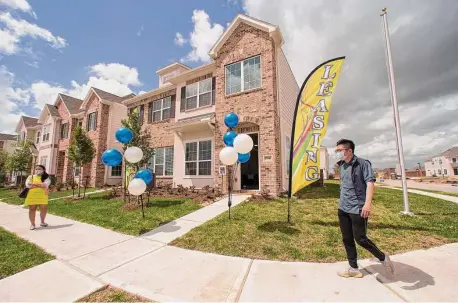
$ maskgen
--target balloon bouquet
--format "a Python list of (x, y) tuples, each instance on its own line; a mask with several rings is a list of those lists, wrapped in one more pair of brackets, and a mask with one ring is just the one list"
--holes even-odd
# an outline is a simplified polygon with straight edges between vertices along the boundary
[[(139, 169), (135, 174), (133, 179), (129, 182), (127, 190), (132, 196), (141, 196), (146, 191), (147, 185), (153, 181), (153, 174), (151, 170), (147, 169)], [(123, 156), (121, 152), (113, 148), (103, 151), (102, 158), (102, 162), (107, 166), (119, 166), (122, 162)], [(143, 151), (139, 147), (131, 146), (126, 149), (124, 153), (124, 159), (131, 164), (135, 164), (141, 161), (143, 157)], [(129, 128), (121, 127), (116, 131), (115, 136), (116, 140), (123, 144), (129, 144), (133, 139), (134, 134)], [(143, 199), (141, 199), (143, 219), (144, 217)]]
[[(224, 121), (225, 125), (228, 127), (228, 131), (224, 134), (223, 139), (225, 146), (220, 152), (219, 157), (221, 162), (225, 165), (229, 166), (233, 165), (234, 175), (235, 178), (235, 172), (239, 163), (245, 163), (249, 161), (250, 157), (250, 153), (253, 148), (253, 140), (248, 134), (238, 134), (233, 130), (239, 125), (239, 117), (235, 113), (231, 112), (225, 116)], [(228, 179), (228, 198), (229, 218), (230, 220), (230, 213), (232, 202), (232, 191), (234, 179), (229, 174)]]

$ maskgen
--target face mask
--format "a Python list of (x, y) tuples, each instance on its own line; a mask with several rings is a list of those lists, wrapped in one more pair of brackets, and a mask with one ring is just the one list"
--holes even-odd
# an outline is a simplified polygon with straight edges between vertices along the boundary
[(43, 174), (43, 170), (37, 170), (35, 171), (36, 175), (42, 175)]
[(336, 157), (339, 161), (340, 160), (344, 158), (344, 153), (341, 151), (340, 151), (336, 153)]

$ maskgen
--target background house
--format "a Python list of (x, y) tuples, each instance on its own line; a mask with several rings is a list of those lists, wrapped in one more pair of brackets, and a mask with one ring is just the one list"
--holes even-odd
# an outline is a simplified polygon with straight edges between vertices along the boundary
[(2, 150), (9, 154), (10, 154), (13, 152), (16, 145), (18, 141), (18, 139), (17, 141), (18, 135), (16, 135), (0, 133), (0, 150)]
[(426, 176), (448, 177), (453, 176), (458, 176), (458, 146), (451, 148), (444, 152), (425, 161), (425, 168)]

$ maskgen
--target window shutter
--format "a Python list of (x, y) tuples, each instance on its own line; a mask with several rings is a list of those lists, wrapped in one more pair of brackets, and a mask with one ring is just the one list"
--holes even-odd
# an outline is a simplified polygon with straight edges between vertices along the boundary
[(149, 106), (148, 111), (148, 123), (152, 123), (152, 112), (153, 102), (150, 102), (148, 108)]
[(176, 102), (176, 95), (172, 95), (171, 98), (171, 107), (170, 118), (175, 118), (175, 114)]
[(90, 114), (86, 116), (86, 131), (89, 131)]
[(180, 108), (180, 112), (185, 112), (186, 108), (186, 86), (185, 86), (181, 88), (181, 99)]
[(212, 77), (212, 105), (215, 105), (216, 98), (215, 94), (216, 96), (216, 77)]
[(139, 112), (140, 116), (139, 118), (140, 122), (140, 125), (142, 125), (144, 120), (144, 105), (141, 105), (140, 108), (140, 114)]

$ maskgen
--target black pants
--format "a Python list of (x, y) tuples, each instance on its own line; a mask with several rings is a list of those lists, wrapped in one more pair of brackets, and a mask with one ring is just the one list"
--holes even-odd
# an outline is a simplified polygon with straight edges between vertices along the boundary
[(367, 230), (367, 226), (368, 218), (363, 218), (358, 214), (353, 214), (345, 212), (340, 209), (339, 208), (338, 213), (340, 227), (347, 256), (350, 266), (354, 268), (358, 268), (357, 261), (357, 252), (356, 248), (355, 241), (361, 246), (373, 254), (377, 258), (381, 261), (385, 261), (385, 254), (366, 236)]

